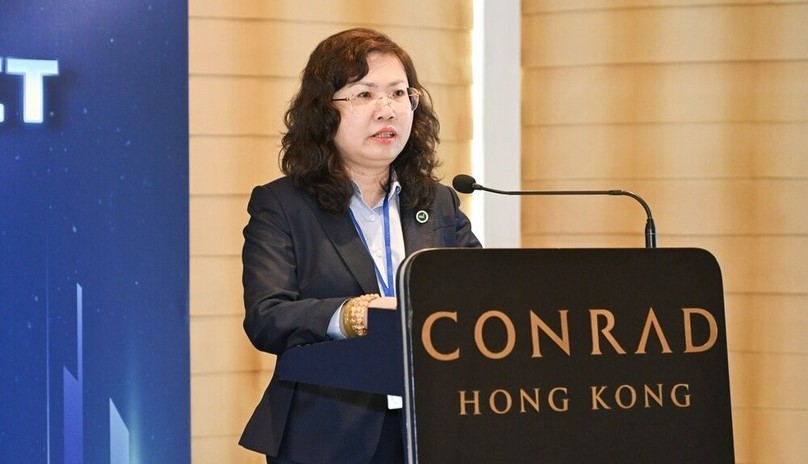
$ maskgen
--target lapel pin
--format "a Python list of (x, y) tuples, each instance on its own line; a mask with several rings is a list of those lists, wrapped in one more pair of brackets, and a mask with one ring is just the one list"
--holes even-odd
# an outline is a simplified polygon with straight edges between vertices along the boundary
[(429, 217), (428, 213), (427, 212), (423, 210), (419, 210), (416, 214), (416, 221), (422, 224), (426, 223)]

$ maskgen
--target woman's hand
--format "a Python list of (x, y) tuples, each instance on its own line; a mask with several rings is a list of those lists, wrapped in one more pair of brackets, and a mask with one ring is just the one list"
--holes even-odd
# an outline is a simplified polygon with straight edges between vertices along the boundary
[(390, 309), (394, 310), (397, 309), (397, 299), (394, 297), (380, 297), (371, 301), (369, 305), (370, 308), (385, 309)]

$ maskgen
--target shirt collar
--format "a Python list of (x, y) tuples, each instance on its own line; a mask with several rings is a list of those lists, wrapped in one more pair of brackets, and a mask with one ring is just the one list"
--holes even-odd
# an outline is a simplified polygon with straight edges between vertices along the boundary
[[(387, 196), (392, 201), (396, 196), (400, 194), (402, 187), (398, 179), (396, 172), (393, 170), (391, 173), (390, 190)], [(353, 196), (362, 199), (361, 191), (360, 187), (355, 181), (351, 180), (353, 187)]]

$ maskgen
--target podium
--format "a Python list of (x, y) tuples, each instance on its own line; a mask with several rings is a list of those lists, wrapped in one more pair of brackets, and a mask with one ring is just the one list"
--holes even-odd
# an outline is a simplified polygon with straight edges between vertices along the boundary
[(369, 333), (366, 337), (308, 345), (289, 350), (279, 359), (276, 372), (282, 379), (404, 397), (406, 462), (417, 463), (568, 463), (654, 462), (659, 463), (734, 463), (727, 351), (721, 273), (714, 256), (701, 249), (651, 249), (447, 249), (419, 251), (408, 258), (398, 272), (398, 311), (372, 309), (369, 313)]

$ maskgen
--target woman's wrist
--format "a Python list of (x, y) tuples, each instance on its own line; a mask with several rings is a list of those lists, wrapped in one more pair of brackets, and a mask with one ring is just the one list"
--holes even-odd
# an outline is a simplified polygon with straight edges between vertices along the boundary
[(348, 338), (352, 338), (365, 335), (367, 332), (367, 314), (370, 302), (379, 297), (379, 294), (367, 294), (349, 299), (343, 306), (342, 311), (342, 329)]

